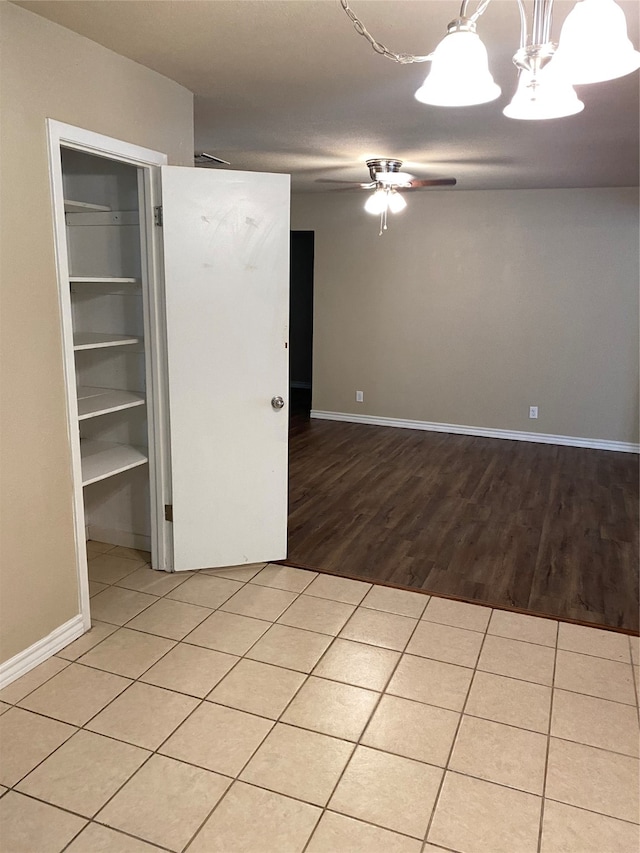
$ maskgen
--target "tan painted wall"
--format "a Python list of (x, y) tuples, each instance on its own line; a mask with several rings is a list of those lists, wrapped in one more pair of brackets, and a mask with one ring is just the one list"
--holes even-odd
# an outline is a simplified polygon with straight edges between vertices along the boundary
[(0, 661), (5, 661), (34, 643), (78, 613), (72, 506), (71, 465), (67, 435), (61, 334), (55, 264), (45, 120), (49, 117), (166, 153), (174, 165), (191, 165), (193, 152), (193, 97), (185, 88), (70, 31), (3, 1), (0, 5), (1, 70), (0, 135), (2, 160), (1, 183), (1, 260), (2, 478), (0, 588)]
[[(408, 194), (408, 210), (391, 218), (388, 232), (378, 238), (377, 219), (363, 211), (364, 193), (302, 194), (294, 197), (291, 228), (316, 230), (313, 409), (630, 442), (638, 442), (638, 189), (598, 189), (503, 191), (436, 191)], [(528, 419), (529, 404), (539, 406), (539, 420)], [(364, 404), (355, 404), (355, 389), (364, 390)]]

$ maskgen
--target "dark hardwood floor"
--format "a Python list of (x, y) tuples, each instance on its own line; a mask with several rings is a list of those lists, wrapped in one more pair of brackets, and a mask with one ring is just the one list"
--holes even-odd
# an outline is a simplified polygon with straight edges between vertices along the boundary
[(499, 606), (629, 630), (638, 631), (638, 457), (632, 454), (316, 420), (311, 421), (304, 411), (292, 414), (290, 440), (289, 563)]

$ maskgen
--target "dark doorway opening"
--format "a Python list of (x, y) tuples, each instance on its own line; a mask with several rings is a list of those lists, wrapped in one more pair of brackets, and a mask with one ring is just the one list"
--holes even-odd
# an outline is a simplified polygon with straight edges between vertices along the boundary
[(293, 417), (309, 418), (311, 409), (312, 397), (313, 311), (314, 236), (313, 231), (292, 231), (290, 237), (290, 341), (289, 345), (290, 389), (290, 410)]

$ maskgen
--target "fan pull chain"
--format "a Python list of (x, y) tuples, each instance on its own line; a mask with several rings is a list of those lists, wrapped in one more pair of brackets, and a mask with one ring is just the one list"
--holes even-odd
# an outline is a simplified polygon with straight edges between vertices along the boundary
[(383, 236), (383, 232), (387, 230), (387, 215), (388, 209), (386, 205), (385, 207), (381, 212), (380, 227), (379, 236)]

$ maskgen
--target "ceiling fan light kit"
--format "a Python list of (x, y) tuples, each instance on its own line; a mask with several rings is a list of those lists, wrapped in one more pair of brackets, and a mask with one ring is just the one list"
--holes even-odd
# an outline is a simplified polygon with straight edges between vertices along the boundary
[(367, 199), (364, 206), (366, 212), (380, 216), (380, 237), (387, 229), (387, 213), (399, 213), (407, 207), (407, 202), (398, 189), (418, 189), (430, 186), (450, 186), (456, 184), (456, 180), (452, 178), (431, 179), (419, 180), (409, 173), (401, 171), (402, 161), (390, 158), (375, 158), (366, 161), (371, 179), (371, 183), (363, 183), (354, 185), (362, 189), (374, 189)]
[[(629, 39), (624, 13), (614, 0), (579, 0), (564, 22), (559, 45), (551, 40), (553, 0), (531, 0), (531, 30), (528, 32), (526, 0), (516, 0), (520, 15), (520, 47), (512, 59), (520, 74), (517, 89), (511, 103), (502, 111), (509, 119), (542, 120), (574, 115), (584, 108), (572, 85), (600, 82), (624, 76), (640, 68), (640, 54)], [(423, 84), (415, 94), (416, 99), (426, 104), (445, 107), (471, 106), (495, 100), (502, 92), (490, 73), (487, 52), (476, 31), (477, 22), (492, 0), (478, 0), (475, 12), (467, 15), (470, 0), (462, 0), (459, 16), (448, 25), (447, 35), (427, 57), (393, 53), (373, 38), (349, 7), (348, 0), (339, 0), (359, 33), (367, 39), (377, 53), (402, 64), (431, 61), (431, 69)]]
[(380, 237), (387, 228), (387, 212), (398, 213), (407, 207), (405, 199), (397, 191), (397, 187), (410, 187), (413, 176), (408, 173), (401, 172), (402, 161), (388, 158), (377, 158), (366, 161), (373, 184), (364, 184), (362, 188), (373, 188), (374, 192), (369, 196), (364, 206), (366, 212), (380, 216)]

